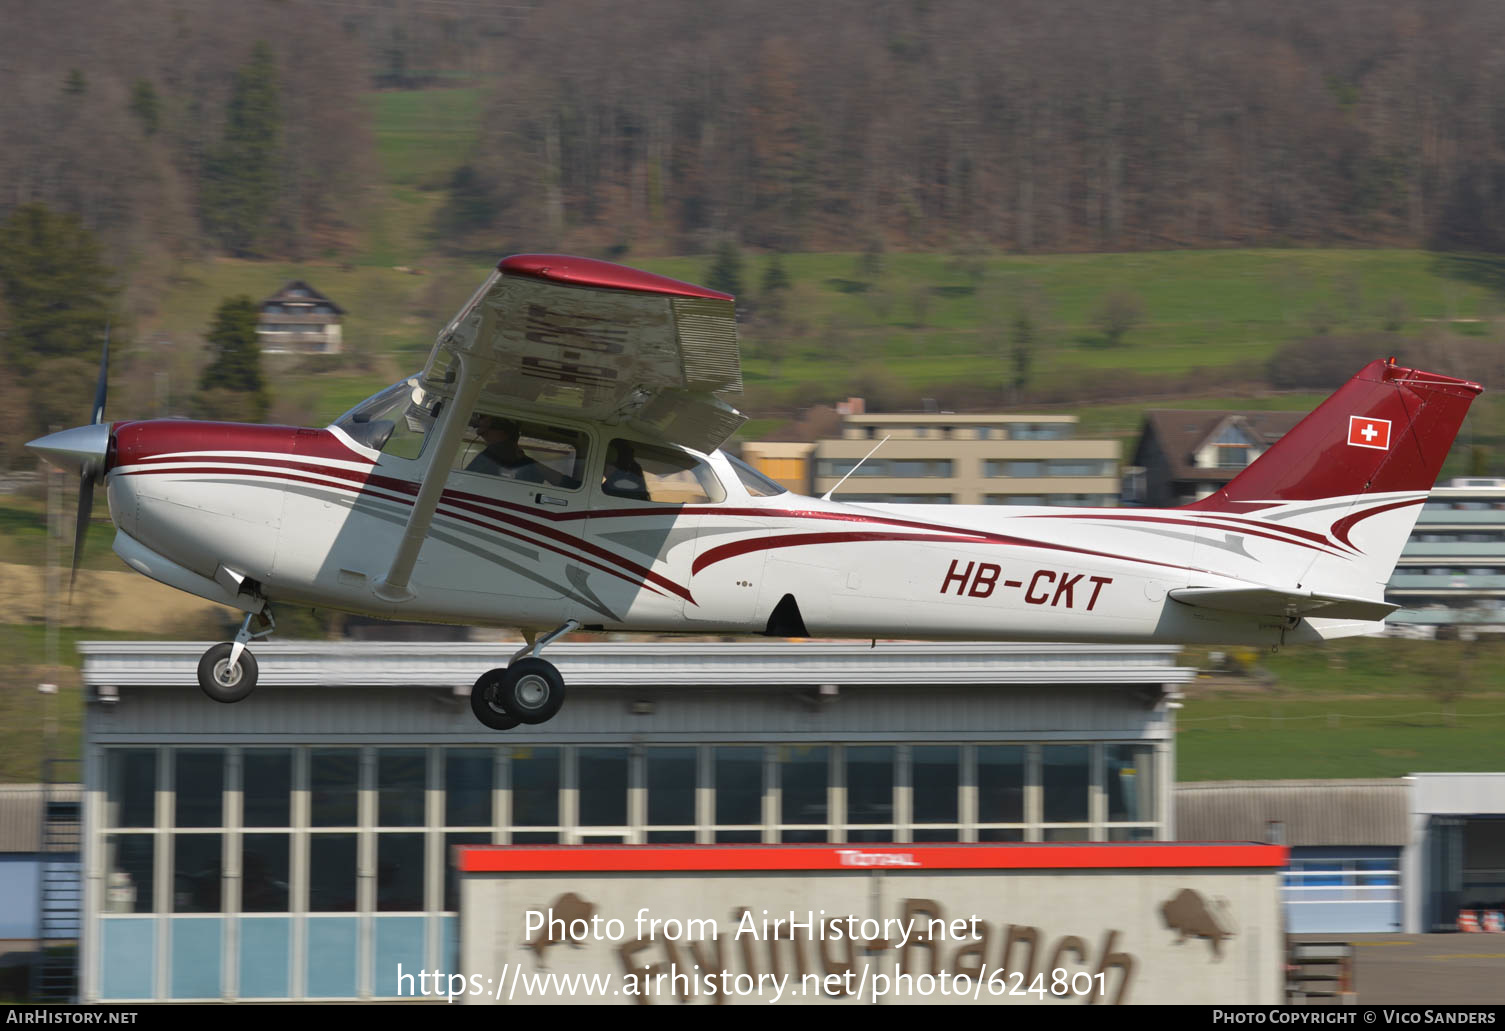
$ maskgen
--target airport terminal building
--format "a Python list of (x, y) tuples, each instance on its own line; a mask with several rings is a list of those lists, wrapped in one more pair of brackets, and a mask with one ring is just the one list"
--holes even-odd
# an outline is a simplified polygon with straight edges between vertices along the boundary
[(454, 971), (459, 961), (459, 879), (451, 861), (454, 845), (697, 845), (1172, 841), (1175, 711), (1180, 690), (1196, 674), (1165, 647), (978, 644), (651, 641), (559, 644), (549, 651), (570, 687), (564, 712), (546, 724), (497, 733), (478, 724), (468, 708), (469, 684), (513, 649), (508, 644), (274, 643), (258, 646), (262, 680), (256, 694), (236, 705), (216, 705), (198, 691), (194, 670), (203, 644), (136, 642), (85, 644), (83, 919), (79, 959), (79, 1001), (361, 999), (397, 996), (396, 968)]

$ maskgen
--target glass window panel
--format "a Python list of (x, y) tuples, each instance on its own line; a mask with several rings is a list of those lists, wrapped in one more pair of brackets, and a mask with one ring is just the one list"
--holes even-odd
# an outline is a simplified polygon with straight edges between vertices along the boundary
[(377, 756), (378, 826), (422, 826), (425, 822), (424, 798), (426, 757), (425, 749), (379, 749)]
[(780, 832), (780, 840), (784, 843), (823, 843), (828, 841), (828, 833), (825, 829), (811, 830), (786, 829)]
[(461, 845), (483, 845), (491, 843), (491, 834), (484, 832), (460, 832), (446, 834), (444, 839), (445, 847), (444, 864), (445, 868), (444, 881), (444, 909), (449, 912), (458, 912), (458, 872), (455, 867), (454, 846)]
[(959, 829), (955, 828), (924, 828), (914, 830), (912, 837), (915, 842), (954, 842), (960, 840)]
[(1024, 801), (1026, 781), (1026, 747), (1021, 745), (987, 745), (977, 747), (979, 823), (1023, 823), (1025, 818)]
[(356, 908), (357, 866), (357, 836), (352, 833), (330, 834), (312, 834), (309, 839), (309, 910), (315, 912), (353, 912)]
[(179, 750), (174, 753), (175, 769), (175, 827), (217, 827), (222, 825), (222, 806), (224, 779), (224, 752), (220, 750)]
[(648, 798), (647, 803), (647, 821), (649, 825), (658, 826), (694, 825), (697, 776), (697, 750), (693, 747), (651, 748), (646, 751)]
[(683, 451), (618, 438), (611, 441), (607, 450), (602, 490), (607, 495), (638, 500), (679, 504), (719, 502), (725, 499), (724, 488), (706, 463)]
[(290, 911), (290, 835), (283, 833), (245, 834), (242, 839), (242, 892), (241, 911), (250, 913), (285, 912)]
[(1155, 831), (1154, 827), (1113, 827), (1108, 829), (1108, 841), (1147, 841), (1154, 840)]
[(221, 910), (222, 846), (222, 834), (179, 834), (173, 836), (174, 890), (173, 913), (215, 913)]
[(353, 826), (358, 822), (357, 797), (359, 762), (357, 749), (315, 749), (310, 757), (311, 822), (313, 826)]
[(763, 749), (756, 747), (717, 747), (715, 751), (715, 823), (720, 824), (762, 824), (763, 768)]
[(258, 750), (248, 749), (242, 753), (243, 825), (249, 827), (285, 827), (291, 825), (290, 806), (292, 778), (292, 754), (290, 750)]
[[(919, 824), (930, 823), (955, 823), (959, 821), (960, 749), (955, 746), (939, 746), (925, 745), (912, 747), (912, 822)], [(955, 840), (951, 839), (922, 839), (917, 834), (915, 840)]]
[(759, 843), (763, 840), (761, 831), (751, 830), (742, 830), (738, 831), (716, 831), (715, 838), (715, 843)]
[(559, 843), (559, 834), (555, 832), (514, 832), (511, 836), (511, 842), (515, 844), (534, 845)]
[(108, 791), (112, 826), (125, 827), (155, 827), (155, 802), (157, 749), (109, 749), (109, 786)]
[[(845, 761), (847, 808), (847, 823), (870, 824), (890, 823), (893, 819), (893, 797), (895, 750), (892, 746), (848, 746), (845, 750)], [(849, 840), (878, 840), (857, 838), (849, 834)]]
[(489, 749), (448, 749), (445, 753), (445, 826), (492, 826), (492, 795), (494, 775), (493, 751)]
[(628, 748), (586, 747), (578, 749), (578, 823), (582, 826), (623, 826), (627, 824)]
[(980, 842), (1022, 842), (1024, 838), (1024, 831), (1020, 828), (984, 828), (978, 830), (978, 837)]
[(1152, 821), (1156, 818), (1153, 776), (1155, 758), (1153, 746), (1145, 745), (1107, 745), (1105, 760), (1105, 785), (1108, 807), (1108, 822)]
[(383, 912), (404, 911), (424, 911), (424, 833), (413, 833), (384, 833), (377, 835), (376, 909)]
[[(511, 760), (511, 776), (512, 822), (513, 826), (557, 826), (559, 821), (560, 763), (560, 748), (538, 748), (514, 749)], [(522, 840), (515, 833), (512, 840), (516, 842)]]
[(848, 842), (861, 843), (892, 842), (896, 839), (892, 827), (878, 828), (865, 828), (851, 828), (845, 833), (845, 838)]
[(695, 831), (649, 831), (646, 836), (649, 844), (693, 844), (696, 839)]
[[(1047, 823), (1085, 822), (1088, 818), (1090, 775), (1090, 745), (1047, 745), (1041, 747), (1042, 767), (1043, 819)], [(1077, 840), (1073, 839), (1050, 839), (1055, 840)]]
[[(828, 746), (786, 746), (780, 749), (780, 780), (782, 801), (780, 822), (790, 824), (824, 824), (828, 818), (828, 801), (827, 797), (829, 752)], [(823, 833), (818, 840), (826, 840)]]
[(154, 887), (153, 866), (156, 836), (149, 834), (118, 834), (107, 836), (105, 913), (151, 913), (154, 908)]

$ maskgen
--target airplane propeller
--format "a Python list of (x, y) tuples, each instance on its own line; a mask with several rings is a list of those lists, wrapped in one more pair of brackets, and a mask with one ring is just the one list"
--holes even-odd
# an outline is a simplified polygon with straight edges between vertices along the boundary
[(104, 420), (108, 381), (108, 353), (109, 331), (107, 326), (103, 347), (99, 375), (89, 424), (51, 434), (28, 443), (26, 447), (59, 467), (76, 471), (81, 479), (69, 586), (70, 600), (91, 516), (94, 485), (103, 478), (110, 440), (110, 427)]

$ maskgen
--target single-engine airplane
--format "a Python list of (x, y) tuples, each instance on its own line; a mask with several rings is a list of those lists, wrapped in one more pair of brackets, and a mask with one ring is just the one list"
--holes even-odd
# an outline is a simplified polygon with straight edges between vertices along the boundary
[(521, 628), (527, 643), (506, 665), (480, 675), (470, 695), (475, 717), (496, 730), (548, 721), (564, 703), (564, 681), (542, 650), (573, 629), (773, 635), (1276, 645), (1372, 632), (1394, 608), (1382, 591), (1479, 385), (1374, 360), (1220, 491), (1171, 510), (860, 504), (797, 496), (719, 449), (744, 419), (724, 398), (742, 387), (731, 295), (598, 260), (554, 255), (508, 256), (440, 333), (423, 371), (369, 398), (323, 429), (169, 420), (105, 423), (105, 354), (91, 424), (33, 440), (29, 448), (81, 474), (79, 541), (86, 526), (93, 484), (105, 482), (118, 556), (147, 577), (246, 613), (235, 639), (207, 649), (197, 671), (202, 690), (220, 703), (245, 699), (259, 676), (248, 643), (272, 631), (272, 604), (324, 607), (383, 618)]

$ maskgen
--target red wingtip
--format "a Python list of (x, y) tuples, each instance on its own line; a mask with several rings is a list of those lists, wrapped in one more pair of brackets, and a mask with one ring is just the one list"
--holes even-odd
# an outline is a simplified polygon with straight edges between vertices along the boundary
[(506, 257), (496, 266), (504, 275), (523, 276), (568, 285), (631, 291), (681, 297), (733, 301), (733, 295), (601, 260), (564, 255), (538, 254), (523, 254)]

